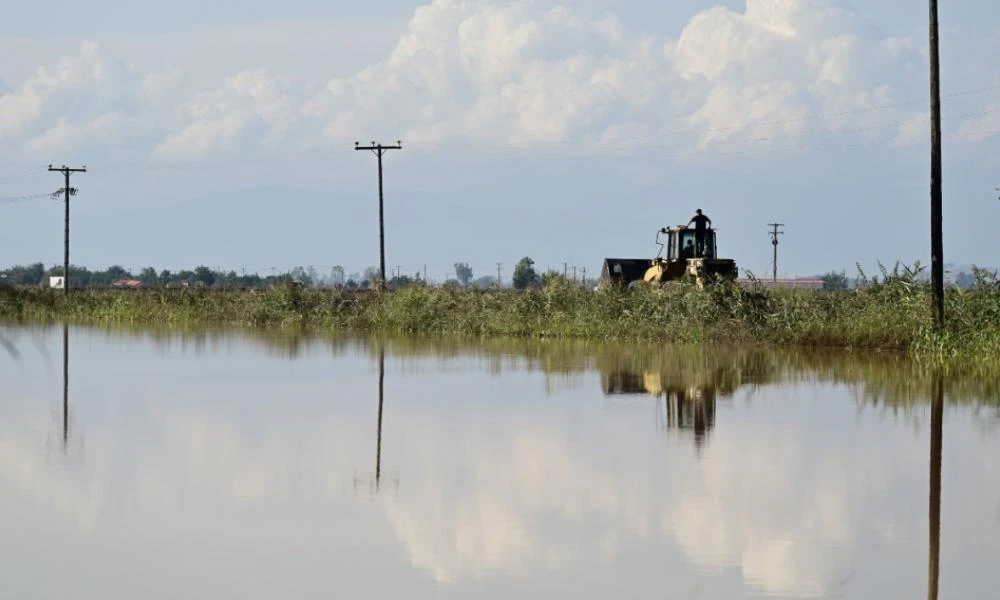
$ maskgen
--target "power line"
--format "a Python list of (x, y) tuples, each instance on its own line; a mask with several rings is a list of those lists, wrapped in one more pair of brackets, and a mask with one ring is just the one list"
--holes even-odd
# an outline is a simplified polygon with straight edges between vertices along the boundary
[(5, 196), (7, 197), (0, 196), (0, 205), (7, 204), (13, 204), (19, 202), (37, 199), (46, 198), (57, 200), (59, 195), (62, 190), (59, 190), (55, 192), (30, 194), (17, 196)]
[(355, 151), (367, 150), (371, 151), (377, 156), (378, 162), (379, 209), (379, 231), (380, 253), (380, 286), (384, 288), (386, 279), (385, 274), (384, 228), (383, 189), (382, 158), (385, 153), (390, 150), (402, 150), (401, 141), (397, 141), (395, 146), (382, 145), (373, 141), (371, 146), (360, 146), (359, 142), (355, 142)]

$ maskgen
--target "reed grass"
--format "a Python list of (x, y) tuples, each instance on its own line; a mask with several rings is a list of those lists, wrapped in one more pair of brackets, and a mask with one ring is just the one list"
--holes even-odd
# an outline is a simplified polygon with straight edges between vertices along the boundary
[(660, 288), (583, 290), (558, 278), (542, 288), (527, 290), (479, 290), (455, 288), (412, 287), (383, 293), (304, 289), (296, 286), (281, 286), (262, 291), (199, 289), (75, 290), (66, 298), (60, 291), (35, 288), (0, 288), (0, 319), (12, 322), (69, 322), (79, 324), (139, 324), (171, 326), (227, 326), (396, 333), (669, 342), (673, 343), (714, 342), (802, 347), (827, 347), (902, 351), (929, 358), (957, 358), (1000, 363), (1000, 290), (995, 281), (984, 277), (972, 290), (949, 289), (946, 296), (947, 323), (940, 331), (932, 326), (930, 287), (908, 270), (898, 268), (851, 291), (794, 290), (719, 284), (700, 290), (684, 285), (670, 285)]

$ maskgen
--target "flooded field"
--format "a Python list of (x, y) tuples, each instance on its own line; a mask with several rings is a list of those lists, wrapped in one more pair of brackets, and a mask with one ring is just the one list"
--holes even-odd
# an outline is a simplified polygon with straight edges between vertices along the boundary
[(745, 348), (694, 348), (586, 343), (388, 339), (313, 339), (234, 334), (151, 334), (80, 329), (6, 327), (2, 331), (0, 418), (0, 598), (103, 599), (392, 597), (421, 598), (926, 598), (978, 598), (994, 597), (1000, 577), (1000, 381), (989, 374), (936, 374), (901, 357)]

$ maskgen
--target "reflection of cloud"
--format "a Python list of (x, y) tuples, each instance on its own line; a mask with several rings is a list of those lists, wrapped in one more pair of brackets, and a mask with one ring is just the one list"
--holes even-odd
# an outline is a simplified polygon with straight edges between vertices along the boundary
[[(235, 567), (244, 567), (259, 546), (306, 563), (328, 559), (330, 551), (352, 552), (361, 542), (384, 545), (394, 560), (385, 572), (420, 570), (455, 589), (471, 581), (500, 578), (521, 585), (548, 578), (564, 581), (629, 570), (638, 552), (658, 565), (664, 577), (698, 571), (707, 587), (712, 573), (737, 573), (748, 591), (803, 597), (823, 596), (875, 548), (885, 573), (910, 572), (914, 567), (907, 552), (926, 538), (926, 440), (889, 416), (869, 414), (859, 423), (843, 388), (828, 395), (808, 386), (770, 389), (748, 409), (741, 391), (720, 415), (716, 437), (698, 459), (688, 440), (666, 440), (653, 424), (654, 411), (616, 411), (583, 391), (511, 401), (542, 378), (526, 381), (514, 375), (490, 380), (479, 370), (472, 376), (417, 374), (407, 380), (407, 400), (387, 394), (383, 473), (399, 473), (400, 491), (388, 491), (368, 514), (379, 520), (360, 523), (349, 518), (362, 503), (351, 500), (350, 476), (374, 459), (374, 406), (361, 412), (351, 403), (274, 402), (256, 381), (241, 387), (226, 380), (224, 389), (240, 402), (199, 395), (146, 391), (107, 403), (123, 411), (81, 425), (86, 437), (80, 469), (58, 468), (44, 461), (45, 422), (33, 418), (33, 404), (19, 399), (0, 408), (0, 528), (63, 536), (113, 533), (115, 543), (156, 543), (179, 554), (188, 552), (193, 539), (241, 549)], [(953, 503), (943, 519), (952, 530), (970, 529), (967, 507), (994, 504), (997, 478), (988, 438), (961, 438), (963, 424), (948, 447), (962, 466), (946, 464), (947, 482), (960, 492), (988, 480), (980, 503)], [(288, 397), (329, 397), (329, 379), (318, 378), (305, 385), (284, 381)], [(977, 550), (987, 559), (1000, 553), (995, 541), (985, 540)]]
[(660, 548), (677, 546), (691, 564), (709, 573), (738, 568), (747, 588), (770, 594), (817, 597), (832, 593), (835, 584), (859, 566), (854, 551), (873, 541), (901, 549), (921, 536), (921, 510), (900, 502), (900, 497), (925, 498), (924, 452), (905, 430), (898, 438), (847, 431), (834, 435), (816, 434), (830, 423), (803, 416), (800, 426), (791, 427), (769, 421), (764, 407), (764, 413), (738, 429), (725, 431), (697, 461), (686, 443), (650, 455), (626, 442), (630, 433), (594, 419), (574, 422), (575, 430), (547, 420), (526, 426), (515, 416), (499, 416), (493, 411), (445, 418), (416, 411), (397, 417), (406, 423), (406, 483), (400, 497), (387, 500), (388, 520), (415, 567), (429, 571), (438, 582), (459, 582), (497, 576), (527, 577), (542, 572), (574, 572), (596, 562), (607, 564), (622, 559), (626, 549), (645, 542)]
[(13, 421), (11, 430), (0, 430), (0, 492), (7, 500), (14, 494), (31, 499), (50, 515), (70, 522), (82, 532), (91, 532), (95, 529), (101, 507), (105, 500), (103, 486), (97, 485), (91, 478), (46, 460), (44, 441), (50, 432), (47, 428), (51, 424), (44, 419), (25, 419)]
[[(574, 449), (565, 437), (547, 428), (530, 428), (520, 431), (469, 431), (454, 437), (451, 427), (412, 415), (407, 421), (417, 427), (407, 427), (408, 452), (420, 472), (407, 471), (405, 497), (387, 500), (388, 518), (415, 566), (429, 570), (439, 582), (456, 581), (479, 577), (491, 572), (518, 573), (563, 569), (588, 557), (614, 551), (621, 537), (644, 537), (644, 521), (631, 512), (628, 498), (636, 492), (614, 487), (616, 482), (599, 468), (574, 456)], [(447, 445), (440, 441), (451, 437)]]
[(306, 423), (285, 419), (280, 428), (266, 427), (259, 431), (229, 414), (212, 415), (196, 407), (176, 405), (176, 399), (166, 395), (150, 399), (149, 412), (127, 422), (87, 424), (79, 434), (85, 439), (65, 457), (57, 447), (46, 452), (44, 442), (54, 425), (43, 419), (37, 423), (20, 414), (8, 415), (0, 432), (0, 490), (5, 491), (1, 506), (19, 506), (25, 514), (34, 514), (45, 520), (56, 514), (70, 521), (80, 534), (92, 533), (104, 526), (130, 526), (141, 530), (240, 533), (228, 526), (261, 510), (271, 516), (254, 527), (254, 534), (282, 535), (316, 527), (306, 516), (310, 508), (323, 507), (351, 495), (351, 472), (371, 460), (367, 439), (357, 428), (336, 417)]

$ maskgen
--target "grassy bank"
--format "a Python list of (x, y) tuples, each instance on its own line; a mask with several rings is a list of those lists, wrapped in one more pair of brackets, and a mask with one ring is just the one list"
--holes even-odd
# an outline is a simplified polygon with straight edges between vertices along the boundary
[(65, 299), (61, 292), (34, 288), (0, 288), (0, 319), (22, 322), (65, 321), (94, 324), (212, 325), (375, 331), (397, 333), (446, 333), (471, 335), (696, 342), (753, 342), (779, 345), (903, 350), (926, 356), (960, 356), (1000, 362), (1000, 292), (993, 281), (984, 281), (972, 290), (949, 290), (946, 298), (948, 322), (943, 332), (932, 331), (929, 286), (897, 271), (858, 290), (835, 292), (800, 290), (745, 289), (735, 285), (720, 285), (701, 292), (686, 286), (669, 286), (661, 289), (586, 291), (558, 281), (544, 289), (491, 291), (416, 287), (380, 294), (281, 287), (259, 292), (200, 289), (166, 290), (77, 290)]

